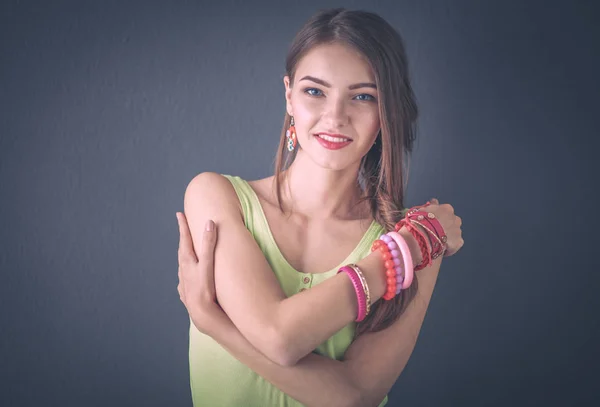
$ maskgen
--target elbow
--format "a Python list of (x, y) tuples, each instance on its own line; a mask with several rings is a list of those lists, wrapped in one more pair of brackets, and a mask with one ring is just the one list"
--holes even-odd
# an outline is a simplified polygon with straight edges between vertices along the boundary
[(278, 339), (267, 341), (263, 344), (263, 349), (260, 349), (264, 356), (265, 356), (274, 363), (283, 367), (289, 367), (293, 366), (297, 363), (298, 359), (292, 356), (284, 344), (280, 343)]
[(278, 329), (270, 329), (270, 333), (263, 336), (264, 340), (263, 340), (259, 349), (263, 355), (276, 364), (285, 367), (290, 367), (295, 365), (299, 361), (301, 357), (293, 353), (293, 350), (291, 346), (291, 341), (288, 341), (284, 335)]
[[(372, 403), (366, 395), (364, 390), (358, 386), (354, 385), (349, 390), (347, 393), (347, 407), (363, 407), (372, 405)], [(374, 404), (375, 407), (379, 404)]]
[(275, 360), (273, 360), (273, 362), (283, 367), (290, 367), (295, 366), (298, 361), (298, 359), (293, 357), (290, 355), (283, 353), (278, 354), (280, 355), (276, 355)]
[(377, 389), (373, 388), (371, 389), (361, 386), (356, 385), (355, 382), (351, 381), (343, 401), (343, 406), (348, 407), (362, 407), (371, 406), (376, 407), (380, 405), (385, 398), (388, 392), (382, 393), (381, 389)]
[[(362, 393), (358, 387), (350, 386), (338, 400), (340, 404), (336, 404), (340, 407), (360, 407), (371, 406)], [(374, 404), (375, 407), (379, 404)]]
[(284, 367), (290, 367), (294, 366), (305, 356), (297, 345), (298, 339), (297, 333), (286, 324), (282, 319), (274, 318), (269, 331), (271, 340), (269, 352), (272, 356), (271, 360), (277, 364)]
[(363, 393), (355, 396), (350, 402), (349, 406), (354, 407), (362, 407), (369, 406), (376, 407), (380, 405), (384, 400), (387, 395), (387, 393), (383, 395), (367, 394)]
[(286, 340), (282, 335), (277, 335), (273, 342), (274, 346), (272, 350), (273, 358), (272, 360), (279, 365), (285, 367), (291, 367), (297, 364), (301, 357), (293, 353), (293, 349), (291, 347), (291, 342)]
[(261, 319), (257, 318), (246, 326), (255, 328), (241, 333), (258, 352), (271, 362), (283, 367), (290, 367), (295, 365), (301, 359), (302, 355), (298, 355), (298, 352), (294, 352), (293, 341), (283, 328), (274, 317), (267, 319), (266, 317)]

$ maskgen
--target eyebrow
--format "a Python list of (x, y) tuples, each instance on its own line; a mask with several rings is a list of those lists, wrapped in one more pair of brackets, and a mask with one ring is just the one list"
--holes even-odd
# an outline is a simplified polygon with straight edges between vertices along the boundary
[[(377, 89), (376, 84), (369, 82), (361, 82), (363, 83), (358, 83), (348, 86), (349, 91), (350, 90), (366, 87)], [(300, 81), (305, 80), (309, 80), (319, 84), (326, 87), (330, 88), (331, 86), (329, 83), (321, 79), (308, 75), (300, 79)]]

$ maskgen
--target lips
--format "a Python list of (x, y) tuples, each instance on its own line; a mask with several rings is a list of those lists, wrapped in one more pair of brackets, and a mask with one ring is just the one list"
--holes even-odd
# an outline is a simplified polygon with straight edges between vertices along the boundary
[(344, 136), (338, 135), (331, 135), (323, 133), (319, 133), (314, 135), (318, 142), (325, 148), (329, 150), (337, 150), (345, 147), (350, 144), (352, 140)]
[(343, 138), (343, 141), (352, 141), (352, 139), (342, 134), (337, 133), (321, 132), (320, 132), (315, 134), (315, 136), (324, 136), (325, 139), (328, 139), (328, 141), (335, 142), (341, 142)]

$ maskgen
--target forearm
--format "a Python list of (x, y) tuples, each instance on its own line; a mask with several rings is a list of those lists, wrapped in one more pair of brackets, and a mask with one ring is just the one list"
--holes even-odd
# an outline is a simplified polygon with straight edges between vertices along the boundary
[(344, 357), (352, 382), (359, 384), (360, 390), (359, 394), (360, 398), (356, 405), (363, 406), (377, 406), (389, 391), (406, 366), (415, 347), (435, 286), (443, 257), (439, 256), (428, 266), (418, 272), (418, 290), (415, 297), (397, 320), (389, 327), (381, 331), (359, 336), (349, 347), (346, 351)]
[(212, 331), (208, 333), (234, 357), (271, 383), (289, 396), (308, 406), (352, 406), (360, 396), (357, 387), (352, 385), (349, 379), (348, 368), (344, 362), (338, 361), (312, 353), (309, 354), (292, 366), (282, 366), (272, 361), (257, 350), (240, 332), (227, 316), (223, 313), (217, 313), (212, 327)]
[[(356, 319), (358, 308), (355, 290), (349, 278), (344, 274), (339, 274), (308, 290), (283, 300), (276, 309), (275, 318), (278, 322), (278, 329), (280, 333), (281, 345), (285, 344), (286, 364), (292, 364), (311, 351), (342, 328)], [(377, 301), (386, 292), (383, 259), (379, 252), (374, 252), (357, 263), (365, 275), (369, 288), (372, 302)], [(421, 254), (418, 244), (408, 231), (401, 229), (400, 233), (408, 243), (415, 265), (421, 261)], [(326, 310), (326, 312), (315, 312), (315, 310)]]

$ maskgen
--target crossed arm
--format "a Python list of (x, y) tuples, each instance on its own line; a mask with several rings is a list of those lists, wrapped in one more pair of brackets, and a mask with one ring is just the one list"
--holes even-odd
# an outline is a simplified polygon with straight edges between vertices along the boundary
[(389, 391), (406, 365), (413, 350), (435, 285), (441, 261), (441, 256), (429, 267), (419, 272), (419, 290), (415, 298), (406, 311), (393, 325), (383, 331), (361, 335), (349, 347), (342, 362), (312, 353), (308, 354), (292, 366), (282, 366), (270, 360), (256, 349), (240, 332), (225, 314), (215, 315), (220, 320), (213, 324), (215, 330), (209, 334), (232, 355), (282, 391), (303, 404), (312, 407), (327, 406), (354, 407), (377, 406)]
[[(406, 364), (414, 347), (439, 271), (441, 256), (431, 266), (420, 271), (419, 292), (405, 313), (390, 327), (380, 332), (362, 335), (347, 350), (344, 361), (337, 361), (311, 353), (317, 346), (355, 318), (357, 305), (353, 288), (347, 276), (337, 275), (305, 292), (286, 298), (263, 254), (244, 225), (236, 194), (228, 180), (215, 173), (202, 173), (193, 180), (186, 191), (184, 205), (195, 247), (201, 244), (202, 227), (207, 219), (214, 219), (219, 231), (219, 239), (215, 251), (215, 282), (219, 303), (227, 315), (211, 335), (234, 356), (289, 395), (308, 405), (377, 405), (389, 390)], [(365, 272), (374, 302), (383, 295), (385, 288), (383, 280), (379, 274), (382, 266), (380, 256), (370, 255), (358, 263)], [(316, 308), (330, 311), (317, 314), (310, 311)], [(415, 256), (419, 252), (412, 241)], [(413, 237), (408, 234), (409, 245)]]

